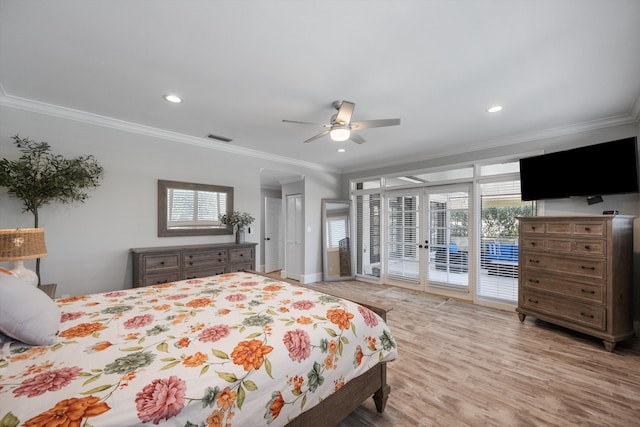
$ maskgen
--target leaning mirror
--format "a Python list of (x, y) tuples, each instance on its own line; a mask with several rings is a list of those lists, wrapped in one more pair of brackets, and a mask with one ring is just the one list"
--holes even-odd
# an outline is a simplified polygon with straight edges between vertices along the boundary
[(354, 279), (350, 238), (351, 210), (351, 201), (347, 200), (327, 199), (322, 199), (322, 205), (323, 255), (323, 275), (325, 281), (334, 281)]
[(230, 215), (233, 211), (233, 187), (211, 185), (172, 181), (158, 180), (158, 237), (181, 236), (210, 235), (233, 234), (233, 227), (223, 224), (219, 218), (224, 214)]

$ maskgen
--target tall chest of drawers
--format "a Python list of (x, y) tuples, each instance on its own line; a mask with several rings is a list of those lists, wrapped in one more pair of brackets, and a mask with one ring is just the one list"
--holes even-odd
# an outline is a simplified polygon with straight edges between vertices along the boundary
[(146, 286), (181, 280), (203, 277), (251, 269), (255, 269), (255, 251), (256, 243), (230, 244), (215, 244), (157, 247), (137, 248), (129, 250), (133, 255), (133, 271), (132, 278), (134, 287)]
[(521, 322), (528, 315), (602, 339), (606, 350), (613, 351), (616, 343), (634, 335), (633, 326), (633, 216), (600, 215), (596, 216), (548, 217), (519, 217), (519, 294), (517, 311)]

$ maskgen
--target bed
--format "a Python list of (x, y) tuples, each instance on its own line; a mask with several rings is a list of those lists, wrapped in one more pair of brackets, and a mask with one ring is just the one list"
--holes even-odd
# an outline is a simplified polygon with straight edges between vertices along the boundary
[[(386, 311), (250, 272), (242, 272), (139, 288), (55, 300), (59, 318), (58, 335), (45, 336), (50, 320), (38, 332), (48, 345), (26, 345), (14, 339), (6, 339), (0, 350), (0, 424), (36, 426), (55, 425), (99, 426), (164, 425), (187, 426), (333, 426), (369, 397), (373, 397), (378, 411), (382, 412), (390, 391), (386, 381), (386, 363), (397, 358), (396, 343), (383, 317)], [(4, 325), (4, 333), (13, 337), (26, 329), (10, 330)], [(15, 292), (14, 287), (0, 287), (0, 292)], [(40, 318), (47, 314), (42, 308)]]

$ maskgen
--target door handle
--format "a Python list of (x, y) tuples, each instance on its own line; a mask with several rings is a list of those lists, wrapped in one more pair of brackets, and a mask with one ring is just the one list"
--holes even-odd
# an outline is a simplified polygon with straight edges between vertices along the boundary
[(263, 240), (271, 240), (269, 239), (271, 238), (267, 237)]

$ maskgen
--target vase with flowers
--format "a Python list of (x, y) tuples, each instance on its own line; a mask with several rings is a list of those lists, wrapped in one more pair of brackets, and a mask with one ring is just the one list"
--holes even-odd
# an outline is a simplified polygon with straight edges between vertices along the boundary
[(220, 219), (223, 224), (230, 225), (236, 229), (236, 244), (245, 243), (245, 232), (244, 227), (251, 224), (255, 220), (253, 216), (245, 212), (233, 211), (231, 215), (222, 215)]

